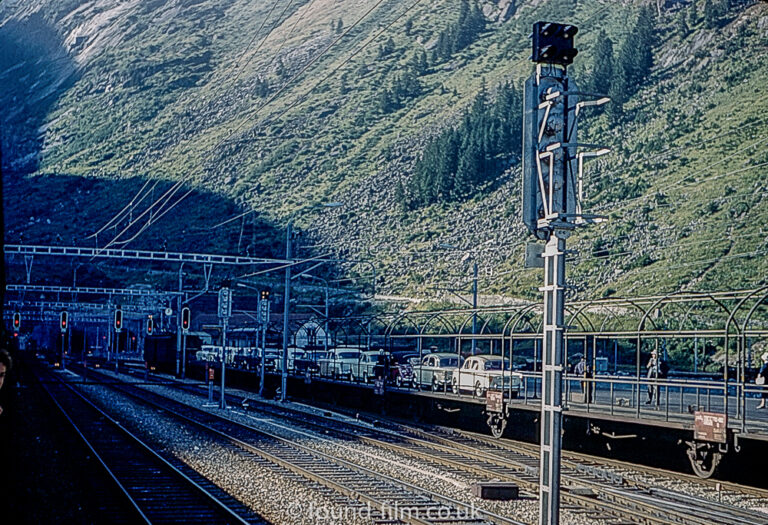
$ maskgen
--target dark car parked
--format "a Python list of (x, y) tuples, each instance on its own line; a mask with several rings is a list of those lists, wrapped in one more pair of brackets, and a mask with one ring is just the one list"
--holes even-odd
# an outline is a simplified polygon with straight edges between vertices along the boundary
[(407, 386), (415, 387), (413, 367), (413, 359), (418, 360), (419, 356), (417, 352), (412, 351), (395, 351), (390, 354), (389, 368), (387, 375), (388, 380), (392, 382), (398, 387)]

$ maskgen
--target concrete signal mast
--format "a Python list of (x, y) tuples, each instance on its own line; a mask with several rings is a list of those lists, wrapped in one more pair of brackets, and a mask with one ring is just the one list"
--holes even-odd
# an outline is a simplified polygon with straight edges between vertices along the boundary
[(584, 214), (582, 210), (583, 182), (583, 158), (604, 155), (609, 148), (577, 143), (577, 119), (582, 108), (609, 102), (606, 96), (579, 92), (567, 76), (567, 67), (578, 53), (574, 46), (574, 37), (579, 29), (572, 25), (539, 21), (534, 24), (532, 61), (536, 64), (536, 71), (525, 83), (523, 130), (523, 221), (535, 238), (547, 241), (543, 253), (534, 266), (544, 267), (544, 303), (542, 383), (540, 485), (540, 525), (553, 525), (559, 523), (559, 497), (562, 417), (562, 377), (564, 369), (564, 305), (566, 240), (577, 226), (599, 221), (605, 217)]

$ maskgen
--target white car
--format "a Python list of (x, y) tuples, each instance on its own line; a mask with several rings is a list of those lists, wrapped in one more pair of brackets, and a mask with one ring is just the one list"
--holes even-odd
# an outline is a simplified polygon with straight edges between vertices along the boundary
[(451, 385), (452, 372), (459, 367), (461, 363), (459, 356), (455, 353), (445, 353), (441, 352), (427, 355), (423, 357), (420, 363), (414, 366), (413, 371), (414, 381), (424, 387), (428, 386), (434, 391), (438, 391), (443, 389), (445, 385)]
[(380, 374), (384, 373), (388, 356), (386, 353), (375, 351), (366, 351), (361, 353), (359, 362), (352, 366), (353, 378), (366, 383), (375, 379), (377, 374), (377, 366)]
[(330, 351), (325, 359), (319, 360), (320, 374), (327, 377), (352, 379), (354, 376), (354, 371), (359, 369), (359, 364), (362, 352), (356, 348), (340, 347)]
[(508, 358), (503, 359), (499, 356), (486, 354), (471, 356), (467, 358), (462, 367), (454, 369), (451, 381), (453, 392), (458, 394), (464, 391), (471, 391), (476, 397), (483, 397), (489, 388), (501, 390), (511, 389), (513, 397), (518, 394), (522, 385), (522, 377), (520, 373), (511, 371)]
[[(304, 358), (304, 352), (302, 349), (294, 347), (289, 347), (287, 354), (287, 368), (289, 372), (295, 370), (295, 361)], [(282, 371), (282, 349), (278, 349), (278, 353), (277, 358), (275, 361), (275, 370)]]

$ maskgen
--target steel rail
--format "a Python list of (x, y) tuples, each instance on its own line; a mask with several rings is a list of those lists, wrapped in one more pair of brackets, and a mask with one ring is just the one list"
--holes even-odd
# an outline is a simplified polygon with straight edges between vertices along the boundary
[[(168, 519), (169, 511), (174, 512), (174, 502), (189, 515), (175, 517), (186, 520), (199, 519), (207, 511), (208, 519), (217, 518), (217, 522), (245, 524), (249, 523), (212, 494), (165, 459), (149, 446), (79, 392), (58, 377), (56, 382), (48, 384), (40, 380), (41, 385), (84, 442), (135, 509), (145, 523), (152, 523), (156, 517), (159, 522)], [(148, 501), (146, 490), (136, 486), (137, 481), (142, 474), (149, 479), (157, 480), (162, 471), (180, 482), (175, 489), (182, 489), (181, 501), (169, 497), (168, 487), (164, 487), (164, 494), (155, 502)], [(123, 444), (112, 452), (124, 457), (123, 462), (133, 450), (148, 460), (143, 465), (134, 463), (136, 456), (131, 459), (133, 471), (129, 474), (116, 472), (115, 467), (105, 456), (104, 440), (114, 440), (116, 436)], [(83, 429), (75, 420), (73, 407), (65, 408), (60, 401), (62, 394), (68, 395), (94, 416), (83, 416), (82, 411), (80, 417), (90, 417), (91, 430), (94, 435), (89, 439)], [(50, 384), (60, 387), (57, 393), (51, 392)], [(101, 445), (93, 442), (96, 436), (103, 441)], [(146, 473), (142, 473), (141, 466), (148, 469)], [(188, 499), (190, 495), (197, 501), (193, 502)], [(106, 424), (94, 424), (98, 420)], [(111, 437), (107, 429), (112, 429)]]
[[(129, 383), (105, 383), (109, 386), (148, 405), (205, 430), (246, 450), (297, 474), (352, 498), (366, 503), (377, 509), (385, 509), (391, 507), (391, 502), (381, 500), (330, 478), (325, 474), (319, 474), (285, 457), (289, 449), (299, 450), (306, 456), (313, 456), (327, 463), (336, 464), (348, 470), (385, 483), (416, 495), (415, 504), (399, 503), (400, 508), (408, 508), (425, 507), (425, 502), (418, 500), (425, 497), (439, 504), (458, 510), (457, 514), (474, 512), (484, 520), (505, 525), (522, 525), (521, 522), (480, 509), (454, 499), (363, 467), (343, 459), (323, 453), (294, 441), (263, 430), (249, 426), (232, 419), (171, 400), (158, 394), (139, 389)], [(212, 422), (217, 422), (240, 429), (251, 436), (257, 436), (262, 439), (257, 447), (233, 435), (228, 431), (223, 431), (199, 420), (200, 415)], [(443, 522), (445, 518), (434, 520), (410, 516), (399, 516), (398, 520), (417, 525), (429, 525)], [(285, 448), (277, 453), (266, 450), (264, 438), (278, 444)], [(466, 518), (449, 520), (456, 523), (485, 523), (489, 522)], [(179, 411), (178, 408), (193, 414), (187, 415)], [(177, 408), (170, 408), (168, 404), (173, 404)], [(150, 396), (160, 400), (150, 400)], [(359, 477), (354, 483), (360, 483)], [(433, 508), (440, 508), (433, 504)]]
[[(323, 432), (337, 433), (348, 439), (356, 440), (421, 460), (426, 460), (491, 479), (500, 478), (517, 483), (527, 491), (536, 493), (538, 486), (538, 453), (508, 449), (521, 457), (511, 458), (488, 454), (488, 450), (479, 450), (475, 447), (446, 438), (440, 438), (431, 433), (425, 435), (440, 442), (436, 443), (359, 424), (352, 421), (342, 421), (296, 410), (303, 417), (309, 417), (321, 420), (316, 423), (303, 419), (299, 422)], [(659, 489), (644, 483), (619, 479), (620, 484), (627, 484), (633, 489), (643, 490), (645, 494), (632, 493), (628, 495), (627, 490), (604, 485), (609, 479), (602, 478), (597, 471), (597, 481), (584, 479), (596, 474), (594, 470), (579, 470), (573, 462), (563, 463), (570, 468), (563, 471), (563, 480), (570, 483), (561, 496), (568, 502), (602, 511), (606, 509), (604, 503), (609, 500), (608, 509), (622, 517), (627, 516), (626, 508), (634, 508), (633, 518), (640, 518), (639, 523), (698, 523), (703, 525), (713, 523), (712, 515), (693, 517), (689, 509), (669, 507), (677, 502), (668, 495), (666, 499), (658, 497)], [(721, 506), (720, 512), (724, 513), (720, 523), (735, 524), (734, 515), (744, 519), (741, 523), (751, 524), (757, 515), (751, 512), (741, 512), (735, 508)], [(599, 505), (595, 506), (596, 499), (567, 492), (574, 487), (593, 489), (600, 496)], [(268, 407), (266, 412), (285, 418), (280, 412), (295, 412), (285, 407), (278, 409), (268, 404), (262, 404), (256, 400), (260, 406)], [(360, 433), (362, 431), (382, 435), (388, 435), (400, 442), (410, 443), (410, 447)], [(354, 427), (354, 432), (328, 427), (328, 421)], [(674, 515), (676, 520), (657, 519), (662, 515)], [(506, 469), (514, 470), (516, 474), (509, 474)], [(715, 502), (707, 501), (712, 506), (718, 506)], [(705, 502), (699, 498), (698, 503)]]
[[(349, 421), (343, 422), (283, 407), (278, 410), (266, 403), (249, 398), (247, 402), (271, 408), (273, 414), (280, 415), (278, 411), (291, 412), (300, 412), (302, 417), (313, 417), (325, 421), (320, 423), (301, 422), (325, 432), (337, 432), (349, 439), (361, 440), (370, 444), (419, 459), (430, 461), (492, 479), (501, 479), (517, 483), (524, 490), (535, 494), (538, 490), (537, 465), (534, 454), (529, 454), (528, 458), (533, 460), (532, 465), (525, 465), (525, 458), (513, 460), (480, 453), (476, 448), (449, 440), (440, 445), (419, 439), (398, 435), (394, 436), (399, 440), (413, 443), (419, 448), (411, 448), (360, 434), (359, 430), (384, 434), (383, 429), (375, 429)], [(569, 481), (571, 487), (564, 487), (563, 501), (585, 508), (603, 512), (608, 511), (621, 518), (628, 517), (628, 508), (632, 511), (630, 517), (635, 523), (660, 524), (688, 524), (711, 525), (711, 516), (692, 516), (690, 510), (674, 507), (675, 501), (660, 499), (647, 499), (636, 493), (628, 494), (626, 489), (622, 490), (608, 486), (598, 480), (585, 480), (583, 472), (579, 477), (578, 470), (572, 469), (563, 476), (564, 481)], [(345, 432), (336, 428), (330, 429), (327, 424), (329, 419), (334, 422), (356, 427), (359, 432)], [(601, 499), (570, 492), (574, 487), (591, 489), (600, 495)], [(728, 524), (738, 523), (731, 514), (720, 523)], [(467, 462), (456, 458), (456, 449), (461, 449), (463, 457), (471, 461)], [(511, 474), (498, 468), (515, 470), (517, 474)], [(637, 484), (633, 489), (650, 488)], [(426, 452), (430, 448), (439, 454)], [(752, 523), (752, 521), (742, 521), (741, 523)], [(754, 519), (755, 513), (749, 516)]]

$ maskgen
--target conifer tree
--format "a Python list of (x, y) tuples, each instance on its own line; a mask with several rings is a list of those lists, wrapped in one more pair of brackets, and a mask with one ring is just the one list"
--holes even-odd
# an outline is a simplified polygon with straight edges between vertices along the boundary
[(284, 65), (282, 59), (279, 58), (277, 62), (276, 69), (276, 74), (279, 78), (283, 78), (286, 74), (286, 70)]
[(626, 84), (624, 90), (625, 98), (632, 94), (629, 89), (640, 85), (649, 75), (653, 62), (652, 48), (655, 42), (654, 18), (653, 11), (650, 7), (642, 7), (633, 28), (626, 37), (619, 51), (617, 59), (617, 66), (621, 66)]
[(380, 90), (377, 97), (377, 104), (379, 112), (383, 114), (387, 114), (395, 109), (395, 100), (393, 94), (390, 90), (385, 88)]
[(717, 27), (719, 18), (717, 9), (711, 0), (705, 0), (704, 5), (704, 19), (706, 27), (711, 29)]
[(625, 66), (621, 61), (617, 61), (614, 70), (614, 74), (609, 92), (611, 102), (608, 106), (608, 110), (611, 120), (614, 122), (618, 121), (623, 115), (623, 104), (628, 100), (629, 80), (629, 74)]
[(591, 81), (591, 89), (596, 93), (606, 94), (610, 91), (612, 81), (614, 60), (613, 43), (604, 31), (601, 30), (597, 38), (593, 63)]
[(417, 76), (421, 76), (425, 74), (428, 69), (428, 65), (426, 53), (423, 49), (419, 49), (414, 56), (411, 63), (413, 70)]
[(409, 17), (404, 24), (404, 33), (406, 36), (410, 36), (413, 26), (413, 19)]
[(465, 139), (462, 143), (458, 160), (453, 194), (452, 197), (457, 200), (471, 194), (481, 174), (482, 166), (482, 154), (480, 146), (474, 141)]
[(677, 32), (680, 38), (684, 38), (689, 34), (690, 30), (686, 18), (685, 11), (681, 9), (678, 14), (676, 22), (676, 26)]
[(697, 0), (694, 0), (691, 4), (688, 9), (688, 25), (693, 28), (699, 22), (699, 18), (697, 6)]
[(346, 95), (349, 91), (348, 83), (349, 77), (348, 72), (345, 71), (341, 76), (340, 79), (340, 85), (339, 90), (341, 95)]
[(655, 22), (655, 11), (649, 6), (644, 6), (640, 10), (634, 31), (638, 38), (640, 46), (637, 50), (637, 57), (634, 74), (634, 80), (639, 83), (646, 79), (652, 67), (653, 61), (652, 49), (656, 43)]
[(426, 146), (423, 154), (416, 164), (410, 186), (411, 202), (413, 206), (422, 206), (452, 200), (459, 200), (475, 194), (477, 190), (500, 173), (499, 168), (505, 165), (497, 159), (519, 155), (521, 138), (520, 122), (522, 110), (521, 96), (512, 83), (500, 85), (492, 102), (484, 78), (479, 93), (461, 117), (460, 124), (443, 132)]

